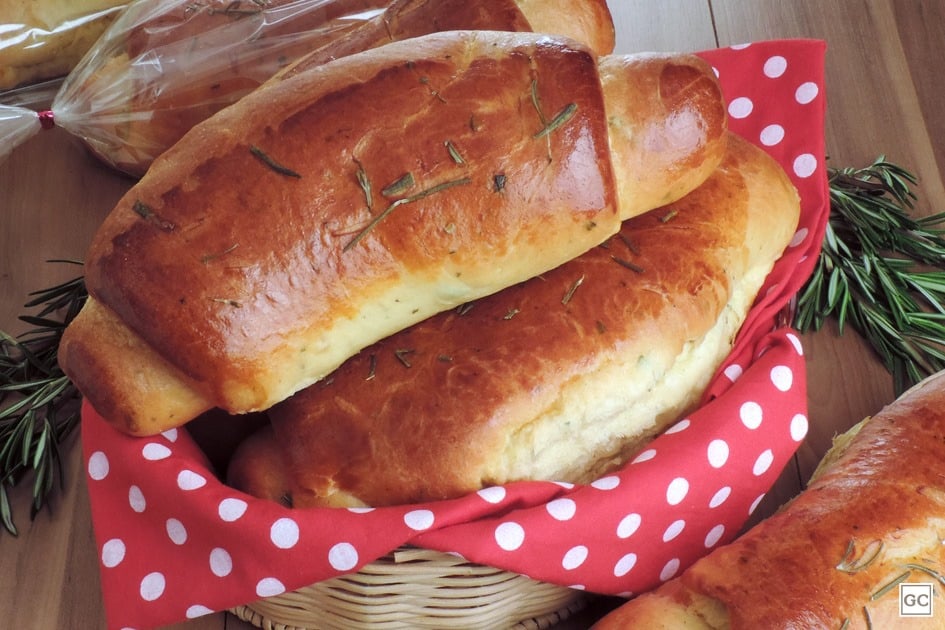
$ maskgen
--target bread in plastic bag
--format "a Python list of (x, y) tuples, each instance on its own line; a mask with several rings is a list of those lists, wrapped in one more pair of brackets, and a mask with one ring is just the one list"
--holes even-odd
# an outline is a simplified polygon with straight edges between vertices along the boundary
[[(531, 10), (543, 27), (557, 11), (557, 21), (572, 34), (605, 55), (613, 46), (613, 27), (605, 0), (554, 0), (543, 2), (520, 0), (137, 0), (129, 5), (63, 83), (48, 112), (37, 113), (25, 108), (0, 108), (0, 159), (44, 126), (56, 125), (81, 138), (93, 153), (110, 166), (133, 176), (141, 176), (155, 159), (195, 125), (235, 101), (295, 63), (306, 68), (393, 41), (444, 30), (533, 30), (525, 12)], [(610, 33), (588, 43), (582, 34), (594, 30)], [(572, 19), (576, 10), (581, 19)]]
[(64, 76), (69, 73), (114, 19), (128, 0), (0, 0), (0, 91)]

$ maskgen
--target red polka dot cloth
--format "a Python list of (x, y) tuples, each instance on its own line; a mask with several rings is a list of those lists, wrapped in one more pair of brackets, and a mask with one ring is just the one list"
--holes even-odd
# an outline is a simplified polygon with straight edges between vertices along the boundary
[(802, 194), (802, 217), (796, 236), (774, 270), (699, 410), (674, 425), (621, 470), (585, 486), (548, 482), (524, 482), (489, 488), (456, 500), (388, 508), (292, 510), (239, 493), (221, 483), (187, 431), (175, 429), (151, 438), (130, 438), (112, 429), (88, 405), (83, 408), (83, 451), (108, 621), (111, 628), (145, 628), (181, 621), (286, 592), (354, 570), (404, 544), (459, 554), (473, 562), (524, 574), (536, 579), (604, 594), (640, 593), (675, 575), (711, 549), (732, 539), (774, 482), (807, 433), (806, 377), (802, 346), (790, 328), (776, 326), (778, 314), (808, 278), (819, 252), (829, 211), (824, 146), (823, 41), (789, 40), (755, 43), (699, 53), (714, 66), (725, 92), (732, 129), (770, 152), (782, 164)]

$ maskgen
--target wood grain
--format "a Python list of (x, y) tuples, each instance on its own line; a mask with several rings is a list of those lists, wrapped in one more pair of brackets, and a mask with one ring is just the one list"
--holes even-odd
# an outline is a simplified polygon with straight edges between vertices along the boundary
[[(618, 52), (653, 51), (693, 51), (763, 39), (807, 37), (827, 40), (827, 145), (831, 166), (863, 166), (882, 153), (920, 177), (918, 213), (927, 214), (945, 209), (945, 116), (939, 113), (945, 93), (940, 77), (945, 36), (945, 5), (937, 0), (850, 0), (842, 3), (811, 0), (609, 0), (618, 34)], [(131, 183), (94, 162), (63, 130), (45, 132), (18, 149), (0, 166), (0, 329), (17, 334), (25, 328), (16, 319), (29, 292), (76, 275), (75, 268), (44, 262), (53, 258), (81, 258), (96, 226)], [(0, 536), (0, 627), (28, 628), (105, 628), (98, 574), (98, 556), (93, 536), (77, 436), (66, 446), (65, 485), (50, 509), (29, 520), (29, 491), (24, 485), (11, 492), (20, 537)], [(891, 380), (861, 339), (849, 330), (841, 336), (832, 324), (803, 338), (808, 365), (810, 432), (794, 460), (756, 513), (755, 520), (764, 517), (799, 491), (835, 435), (893, 400)], [(223, 613), (172, 626), (182, 630), (251, 628), (249, 624)], [(560, 628), (585, 628), (615, 601), (606, 599)]]

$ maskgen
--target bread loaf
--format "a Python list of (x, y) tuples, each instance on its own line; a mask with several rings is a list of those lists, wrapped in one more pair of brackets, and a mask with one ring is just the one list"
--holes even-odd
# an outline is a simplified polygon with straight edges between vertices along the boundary
[[(945, 558), (945, 375), (940, 374), (923, 382), (843, 437), (828, 456), (819, 474), (802, 493), (776, 513), (728, 545), (715, 550), (678, 577), (616, 609), (595, 626), (595, 630), (626, 628), (776, 629), (797, 628), (942, 628), (941, 597)], [(900, 618), (899, 580), (934, 585), (934, 616)]]
[(121, 10), (127, 0), (0, 0), (0, 90), (64, 76), (76, 65)]
[(529, 34), (450, 32), (393, 44), (335, 61), (263, 87), (199, 126), (163, 156), (108, 216), (93, 240), (86, 264), (90, 301), (65, 333), (60, 348), (60, 365), (98, 411), (128, 433), (147, 434), (178, 426), (214, 405), (233, 413), (264, 409), (325, 376), (361, 348), (425, 318), (547, 271), (599, 244), (618, 229), (621, 219), (638, 214), (698, 185), (718, 163), (725, 146), (725, 108), (714, 74), (705, 62), (688, 55), (605, 60), (600, 74), (594, 53), (574, 42)]
[(400, 504), (457, 497), (491, 485), (526, 479), (589, 482), (624, 463), (660, 430), (692, 408), (725, 356), (765, 277), (795, 231), (799, 212), (798, 196), (784, 173), (768, 155), (735, 137), (721, 166), (702, 186), (678, 202), (627, 221), (617, 236), (582, 256), (538, 277), (453, 311), (436, 316), (365, 349), (324, 380), (268, 410), (272, 425), (237, 449), (230, 465), (229, 482), (241, 490), (301, 507)]
[[(269, 0), (264, 4), (226, 0), (206, 0), (196, 3), (179, 1), (156, 9), (142, 5), (134, 9), (143, 14), (113, 46), (118, 46), (107, 63), (77, 83), (73, 117), (87, 117), (82, 133), (94, 153), (117, 168), (140, 177), (156, 157), (182, 137), (192, 126), (231, 104), (301, 57), (303, 69), (395, 41), (439, 31), (466, 30), (531, 31), (567, 36), (589, 45), (599, 56), (613, 51), (614, 28), (604, 0), (537, 2), (533, 0), (333, 0), (327, 1)], [(105, 92), (119, 96), (102, 116), (103, 99), (96, 94)], [(159, 74), (149, 72), (152, 58), (160, 65)]]

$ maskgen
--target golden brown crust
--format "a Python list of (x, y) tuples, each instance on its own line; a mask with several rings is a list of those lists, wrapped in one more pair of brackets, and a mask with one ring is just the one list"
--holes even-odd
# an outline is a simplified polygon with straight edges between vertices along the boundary
[[(232, 0), (209, 0), (195, 9), (191, 4), (148, 20), (128, 34), (126, 56), (115, 66), (104, 69), (102, 73), (126, 71), (123, 64), (148, 50), (160, 49), (180, 59), (162, 72), (161, 80), (168, 89), (158, 90), (129, 86), (134, 92), (128, 104), (129, 111), (149, 112), (147, 118), (132, 117), (115, 131), (127, 148), (94, 145), (100, 156), (128, 173), (141, 177), (154, 158), (181, 138), (190, 128), (250, 92), (279, 71), (282, 77), (388, 43), (432, 33), (453, 30), (487, 30), (516, 32), (532, 30), (528, 14), (513, 0), (332, 0), (320, 8), (297, 13), (294, 17), (267, 29), (264, 37), (247, 37), (246, 43), (228, 56), (228, 64), (200, 77), (201, 57), (220, 47), (221, 42), (214, 40), (214, 26), (224, 20), (251, 20), (252, 8), (237, 7), (241, 13), (234, 17)], [(598, 55), (610, 53), (613, 48), (613, 26), (602, 0), (571, 0), (566, 11), (552, 13), (529, 6), (531, 13), (536, 13), (543, 32), (568, 36), (591, 46)], [(295, 37), (291, 45), (272, 46), (274, 38), (309, 31), (304, 37)], [(291, 0), (270, 0), (266, 9), (276, 9)]]
[[(707, 626), (714, 628), (840, 628), (848, 618), (850, 628), (865, 628), (868, 616), (874, 628), (889, 627), (898, 620), (898, 598), (896, 588), (883, 595), (883, 587), (907, 572), (909, 582), (936, 583), (945, 566), (945, 424), (945, 376), (939, 375), (907, 393), (865, 423), (836, 460), (791, 503), (729, 545), (700, 560), (676, 580), (619, 608), (595, 628), (624, 628), (651, 621), (692, 599), (728, 611), (724, 624)], [(941, 620), (914, 618), (909, 627), (940, 627)]]
[(608, 55), (613, 52), (615, 44), (615, 30), (610, 11), (605, 0), (516, 0), (517, 5), (529, 23), (533, 32), (565, 36), (586, 44), (600, 56)]
[[(125, 325), (195, 382), (213, 403), (234, 412), (262, 409), (323, 376), (362, 346), (439, 310), (481, 296), (562, 263), (605, 239), (619, 225), (596, 60), (585, 48), (524, 34), (456, 32), (384, 47), (268, 85), (195, 130), (165, 155), (113, 210), (94, 239), (86, 266), (90, 295), (116, 313)], [(550, 118), (571, 106), (571, 115), (544, 134), (543, 112)], [(93, 377), (79, 372), (64, 364), (78, 384)], [(533, 85), (542, 108), (532, 105)], [(72, 326), (87, 327), (81, 316)]]
[[(625, 222), (619, 236), (548, 273), (471, 304), (468, 309), (441, 314), (379, 342), (346, 362), (325, 381), (297, 394), (269, 411), (283, 456), (262, 462), (248, 448), (230, 464), (242, 479), (268, 474), (265, 466), (283, 466), (291, 485), (284, 490), (298, 507), (353, 502), (381, 505), (450, 498), (490, 485), (528, 478), (587, 481), (622, 463), (645, 441), (693, 404), (730, 347), (730, 342), (764, 277), (794, 232), (799, 211), (796, 193), (771, 157), (735, 138), (722, 166), (703, 186), (675, 204)], [(674, 392), (667, 392), (663, 384), (672, 381)], [(722, 332), (711, 333), (722, 319)]]
[(59, 363), (68, 366), (69, 373), (79, 375), (76, 379), (81, 385), (84, 395), (95, 404), (97, 411), (132, 435), (153, 435), (196, 416), (212, 407), (205, 396), (199, 395), (199, 385), (161, 357), (138, 336), (125, 327), (112, 311), (91, 297), (82, 310), (82, 326), (66, 329), (59, 346)]
[[(620, 114), (634, 99), (605, 104), (593, 54), (569, 42), (526, 34), (452, 32), (392, 45), (275, 82), (197, 128), (155, 164), (150, 173), (118, 204), (97, 235), (89, 255), (87, 280), (91, 295), (117, 314), (122, 323), (189, 378), (208, 405), (238, 412), (264, 408), (322, 377), (363, 346), (435, 313), (536, 275), (582, 253), (616, 231), (619, 221), (610, 146), (614, 133), (644, 134), (674, 112), (662, 109), (632, 125), (631, 114)], [(685, 143), (711, 165), (725, 142), (723, 116)], [(115, 425), (157, 427), (150, 418), (135, 421), (134, 384), (118, 379), (106, 385), (128, 402)], [(619, 205), (620, 217), (658, 205), (665, 193), (653, 187), (628, 188), (633, 203)], [(100, 391), (95, 407), (112, 405), (107, 393), (84, 382), (96, 378), (65, 358), (64, 367), (82, 391)], [(662, 75), (670, 59), (654, 58), (619, 78), (631, 82)], [(409, 195), (417, 198), (389, 214), (359, 242), (352, 242), (389, 203)], [(92, 337), (91, 324), (82, 314), (71, 325), (67, 338)], [(381, 189), (410, 172), (415, 184), (407, 190), (382, 194)], [(721, 100), (716, 84), (695, 81), (692, 88)], [(367, 211), (361, 172), (369, 179), (373, 210)], [(701, 67), (691, 55), (673, 57), (672, 64)], [(637, 172), (639, 181), (658, 182), (660, 172)], [(606, 119), (616, 112), (627, 124), (607, 128)], [(651, 167), (659, 169), (666, 163), (653, 151)], [(279, 170), (282, 166), (296, 170), (301, 177)], [(672, 148), (674, 159), (689, 159)]]
[(615, 168), (622, 217), (626, 219), (655, 207), (668, 204), (680, 198), (704, 181), (720, 162), (726, 147), (727, 113), (719, 84), (711, 67), (702, 59), (689, 55), (651, 53), (625, 56), (615, 55), (599, 59), (599, 69), (605, 93), (612, 160), (619, 167)]

